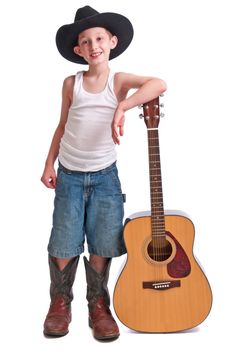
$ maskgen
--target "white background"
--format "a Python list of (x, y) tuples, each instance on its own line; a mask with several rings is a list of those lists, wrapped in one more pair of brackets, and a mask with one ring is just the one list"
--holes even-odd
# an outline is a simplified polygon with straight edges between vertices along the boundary
[[(101, 348), (105, 346), (110, 349), (129, 346), (183, 349), (209, 348), (229, 341), (229, 334), (231, 327), (231, 232), (231, 113), (230, 86), (232, 74), (231, 34), (232, 30), (230, 0), (146, 0), (133, 2), (105, 0), (101, 1), (50, 1), (8, 0), (1, 2), (0, 14), (1, 56), (0, 74), (1, 94), (1, 135), (0, 139), (1, 163), (1, 317), (1, 348), (12, 349), (14, 345), (20, 348), (37, 350)], [(168, 88), (164, 98), (166, 116), (160, 122), (160, 139), (165, 209), (183, 210), (189, 214), (195, 225), (196, 232), (194, 252), (200, 261), (211, 284), (214, 300), (212, 311), (204, 323), (192, 331), (175, 334), (141, 334), (132, 332), (120, 324), (121, 336), (117, 342), (103, 344), (95, 341), (87, 324), (87, 310), (85, 296), (85, 279), (82, 258), (80, 262), (74, 287), (73, 318), (69, 333), (66, 337), (51, 340), (43, 337), (42, 326), (49, 302), (49, 280), (46, 249), (50, 231), (54, 192), (43, 186), (40, 180), (51, 139), (59, 118), (62, 82), (64, 78), (84, 68), (64, 60), (57, 51), (54, 39), (56, 31), (61, 25), (72, 22), (77, 8), (88, 4), (101, 12), (117, 12), (129, 17), (134, 26), (135, 34), (132, 44), (124, 54), (110, 63), (113, 70), (160, 77), (167, 82)], [(127, 195), (126, 216), (132, 213), (149, 209), (149, 196), (146, 128), (142, 120), (138, 119), (139, 110), (133, 109), (127, 113), (124, 137), (118, 149), (118, 164), (123, 190)], [(111, 294), (124, 257), (114, 259), (110, 283)]]

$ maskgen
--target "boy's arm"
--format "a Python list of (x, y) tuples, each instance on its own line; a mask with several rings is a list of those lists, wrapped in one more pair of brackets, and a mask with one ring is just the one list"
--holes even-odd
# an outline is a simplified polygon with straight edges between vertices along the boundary
[[(124, 113), (128, 110), (136, 106), (140, 105), (153, 99), (157, 97), (167, 89), (166, 84), (164, 81), (158, 78), (138, 76), (136, 75), (124, 73), (117, 73), (115, 77), (115, 92), (120, 101), (116, 110), (112, 124), (112, 135), (113, 139), (116, 144), (120, 144), (119, 135), (123, 136), (124, 117)], [(136, 92), (127, 98), (126, 97), (127, 94), (130, 89), (137, 89)], [(124, 96), (121, 100), (120, 96)]]
[(55, 131), (51, 144), (45, 164), (45, 167), (42, 175), (41, 180), (46, 187), (54, 189), (56, 186), (56, 172), (54, 168), (54, 164), (57, 158), (59, 150), (60, 141), (64, 133), (66, 121), (67, 121), (68, 113), (70, 106), (72, 102), (72, 96), (74, 81), (75, 76), (70, 76), (64, 80), (62, 91), (62, 99), (61, 114), (59, 123)]

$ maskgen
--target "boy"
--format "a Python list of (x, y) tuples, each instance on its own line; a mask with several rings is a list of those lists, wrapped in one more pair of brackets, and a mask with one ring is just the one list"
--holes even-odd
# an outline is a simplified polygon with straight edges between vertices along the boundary
[[(113, 340), (119, 336), (119, 329), (109, 310), (110, 300), (107, 285), (111, 258), (126, 253), (122, 233), (123, 207), (123, 198), (119, 179), (117, 174), (115, 145), (120, 143), (119, 136), (123, 136), (124, 112), (156, 97), (166, 90), (166, 84), (158, 78), (144, 77), (123, 73), (112, 74), (109, 67), (109, 60), (118, 56), (128, 47), (133, 37), (133, 28), (127, 17), (114, 13), (99, 13), (88, 5), (77, 10), (74, 23), (60, 27), (56, 36), (56, 44), (61, 55), (67, 59), (80, 64), (88, 64), (88, 70), (79, 72), (74, 76), (67, 77), (63, 82), (61, 116), (52, 141), (41, 180), (45, 186), (56, 190), (53, 218), (53, 226), (48, 246), (51, 283), (50, 289), (51, 303), (44, 325), (44, 334), (50, 336), (62, 336), (68, 333), (68, 328), (71, 318), (72, 287), (80, 254), (84, 251), (83, 245), (86, 236), (90, 256), (89, 261), (84, 257), (87, 283), (87, 296), (89, 312), (89, 324), (96, 339), (103, 340)], [(59, 160), (58, 174), (56, 175), (54, 164), (57, 156)], [(136, 88), (138, 90), (127, 99), (128, 90)]]

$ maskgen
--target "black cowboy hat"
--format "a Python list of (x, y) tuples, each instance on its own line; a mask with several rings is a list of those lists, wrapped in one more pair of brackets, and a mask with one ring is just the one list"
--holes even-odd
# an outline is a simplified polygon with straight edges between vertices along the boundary
[(83, 31), (90, 28), (95, 27), (102, 27), (106, 29), (113, 35), (117, 36), (118, 40), (117, 46), (113, 49), (111, 51), (109, 59), (112, 59), (118, 56), (127, 49), (133, 37), (133, 28), (131, 22), (125, 17), (119, 14), (107, 12), (105, 13), (100, 13), (89, 6), (85, 6), (77, 10), (74, 22), (70, 24), (64, 25), (58, 29), (56, 36), (56, 44), (59, 51), (62, 56), (68, 60), (75, 63), (84, 64), (88, 63), (81, 57), (74, 53), (73, 49), (77, 44), (78, 35)]

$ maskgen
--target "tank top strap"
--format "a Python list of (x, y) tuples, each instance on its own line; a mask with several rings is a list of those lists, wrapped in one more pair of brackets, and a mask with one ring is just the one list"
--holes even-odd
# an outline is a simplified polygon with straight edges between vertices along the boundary
[(114, 80), (115, 72), (114, 72), (110, 70), (108, 78), (108, 87), (113, 94), (114, 96)]
[(75, 76), (74, 84), (73, 89), (73, 105), (77, 103), (77, 97), (80, 91), (82, 83), (83, 77), (83, 71), (78, 71)]
[(83, 71), (78, 71), (75, 76), (75, 81), (74, 85), (75, 89), (77, 87), (78, 89), (81, 85), (83, 80)]

